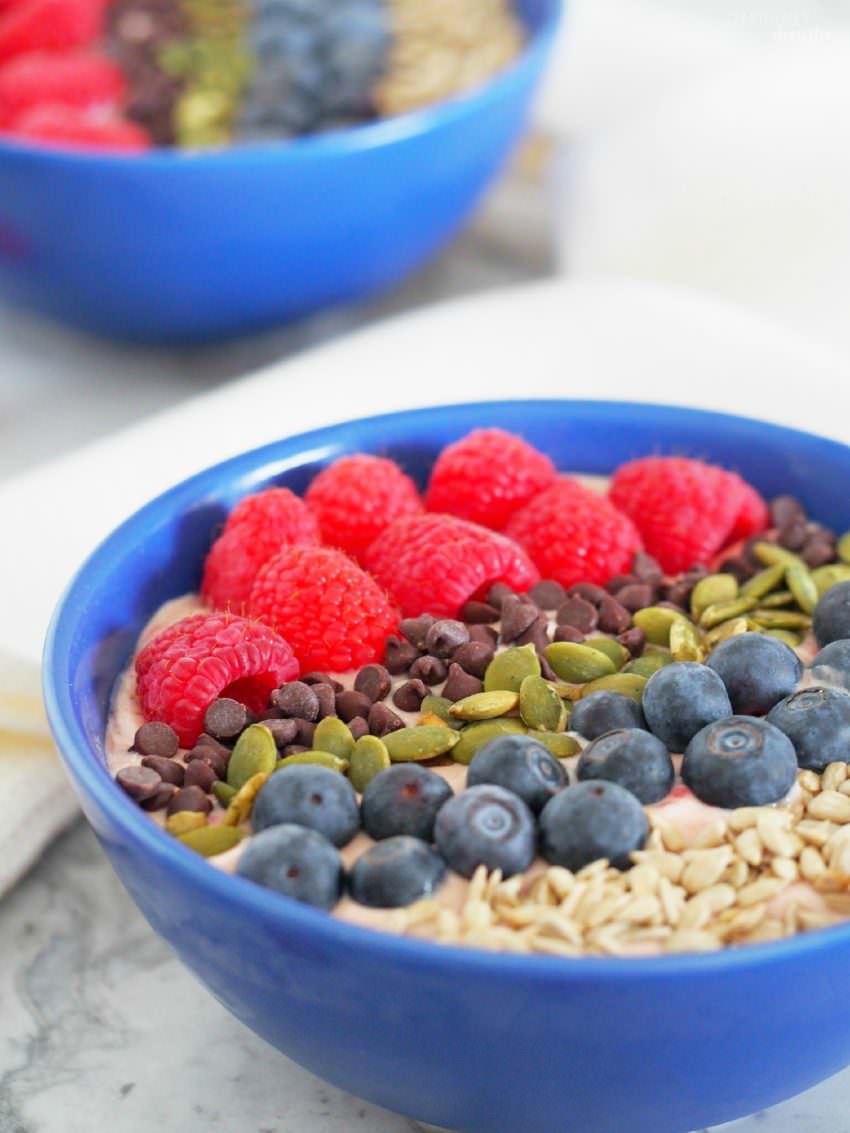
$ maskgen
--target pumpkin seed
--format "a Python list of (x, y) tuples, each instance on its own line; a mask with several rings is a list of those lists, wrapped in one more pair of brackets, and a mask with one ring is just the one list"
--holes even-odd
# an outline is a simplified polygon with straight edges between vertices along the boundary
[(671, 663), (673, 659), (672, 654), (667, 651), (659, 651), (655, 652), (646, 652), (630, 662), (623, 668), (622, 673), (639, 675), (648, 678), (659, 669)]
[(218, 801), (224, 806), (228, 806), (230, 802), (237, 792), (234, 787), (223, 781), (217, 780), (212, 784), (212, 791)]
[(676, 661), (691, 661), (700, 662), (705, 659), (706, 653), (702, 637), (697, 628), (683, 619), (671, 623), (670, 636), (670, 646), (672, 658)]
[(270, 772), (258, 772), (245, 782), (232, 798), (224, 815), (222, 821), (225, 826), (238, 826), (250, 818), (256, 796), (269, 778)]
[(673, 621), (683, 619), (684, 615), (668, 608), (655, 606), (642, 609), (633, 614), (633, 623), (644, 631), (649, 642), (655, 645), (669, 647), (670, 628)]
[[(526, 734), (526, 729), (523, 723), (517, 718), (505, 718), (497, 720), (492, 720), (468, 725), (459, 735), (459, 742), (451, 749), (451, 755), (455, 762), (468, 765), (480, 748), (491, 740), (507, 735)], [(390, 735), (397, 735), (401, 733), (397, 732)]]
[(700, 618), (700, 625), (706, 629), (710, 629), (724, 621), (735, 618), (754, 609), (759, 604), (755, 598), (740, 597), (731, 601), (710, 606), (704, 610)]
[(443, 726), (429, 725), (407, 727), (387, 734), (383, 739), (392, 762), (424, 761), (449, 752), (460, 740), (462, 733), (456, 732)]
[[(764, 596), (758, 600), (759, 604), (762, 608), (780, 608), (793, 603), (795, 599), (791, 590), (787, 589), (774, 591), (774, 592)], [(787, 568), (790, 570), (795, 568)]]
[(563, 730), (567, 717), (563, 702), (555, 689), (541, 677), (526, 677), (520, 688), (519, 703), (520, 716), (528, 728), (548, 732), (558, 732)]
[(782, 641), (786, 644), (795, 649), (800, 643), (802, 639), (801, 635), (790, 630), (782, 629), (767, 629), (763, 631), (765, 636), (770, 636)]
[(205, 857), (212, 857), (230, 850), (240, 842), (242, 837), (242, 832), (235, 827), (219, 825), (211, 826), (207, 826), (193, 830), (178, 836), (178, 840), (191, 849)]
[(647, 678), (635, 673), (629, 674), (617, 673), (604, 676), (585, 684), (582, 689), (582, 698), (595, 692), (604, 690), (618, 692), (640, 702)]
[(463, 722), (452, 717), (449, 711), (453, 702), (445, 697), (429, 694), (424, 697), (421, 704), (420, 711), (422, 716), (434, 716), (441, 720), (450, 727), (458, 730), (463, 727)]
[(850, 580), (850, 565), (843, 563), (832, 563), (815, 568), (812, 573), (820, 595), (824, 593), (833, 586), (841, 582)]
[(165, 827), (167, 832), (178, 837), (192, 830), (198, 829), (207, 825), (207, 817), (204, 813), (189, 811), (180, 811), (167, 817)]
[(753, 619), (760, 628), (767, 629), (805, 629), (811, 625), (811, 618), (806, 614), (791, 610), (775, 610), (758, 608), (753, 613)]
[(802, 563), (800, 566), (790, 566), (786, 572), (786, 581), (789, 588), (801, 610), (808, 614), (813, 613), (819, 597), (817, 586), (808, 567)]
[(692, 617), (698, 620), (703, 611), (710, 606), (728, 602), (733, 600), (738, 596), (739, 586), (735, 576), (727, 573), (720, 573), (707, 576), (697, 582), (691, 594), (690, 605)]
[(316, 751), (327, 752), (345, 760), (349, 759), (354, 746), (354, 739), (347, 725), (337, 717), (328, 716), (319, 721), (315, 729), (312, 741), (313, 747)]
[(780, 564), (787, 566), (802, 564), (802, 559), (792, 552), (776, 544), (765, 542), (759, 542), (753, 546), (752, 551), (756, 558), (765, 566)]
[(386, 746), (380, 738), (369, 735), (364, 735), (357, 740), (352, 753), (349, 777), (352, 785), (356, 791), (362, 794), (369, 782), (383, 770), (387, 769), (392, 764)]
[(542, 730), (529, 730), (528, 735), (543, 744), (556, 758), (563, 759), (578, 754), (582, 747), (575, 738), (564, 733), (558, 733)]
[(544, 655), (554, 671), (561, 679), (569, 683), (583, 683), (602, 676), (615, 673), (616, 667), (613, 661), (605, 654), (586, 645), (568, 642), (559, 642), (548, 645), (544, 650)]
[(760, 632), (760, 627), (752, 626), (747, 618), (739, 617), (730, 619), (717, 625), (707, 633), (705, 638), (706, 644), (709, 649), (732, 636), (748, 632)]
[(740, 595), (760, 599), (772, 591), (783, 582), (786, 568), (785, 563), (779, 562), (760, 571), (749, 579), (741, 586)]
[(277, 762), (274, 769), (276, 771), (291, 765), (318, 765), (343, 774), (349, 769), (349, 760), (340, 757), (326, 750), (310, 750), (281, 758)]
[(530, 675), (541, 676), (540, 661), (534, 646), (530, 644), (523, 646), (510, 648), (495, 656), (488, 666), (484, 678), (484, 691), (506, 690), (518, 693), (523, 679)]
[(450, 708), (450, 712), (453, 717), (464, 721), (474, 721), (492, 719), (506, 715), (516, 709), (519, 703), (519, 693), (506, 690), (494, 690), (470, 695), (454, 703)]
[(594, 637), (586, 638), (584, 644), (605, 654), (614, 664), (616, 669), (620, 670), (630, 659), (630, 652), (619, 641), (610, 637)]
[(227, 783), (238, 791), (249, 780), (259, 773), (270, 773), (275, 767), (277, 759), (277, 750), (272, 734), (268, 728), (259, 724), (249, 726), (239, 737), (228, 762), (227, 775)]
[(839, 538), (836, 549), (838, 556), (843, 563), (850, 564), (850, 532), (846, 532)]

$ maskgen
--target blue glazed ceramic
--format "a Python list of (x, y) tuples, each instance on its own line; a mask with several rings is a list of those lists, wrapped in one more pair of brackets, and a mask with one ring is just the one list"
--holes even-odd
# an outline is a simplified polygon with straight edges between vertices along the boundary
[(376, 451), (398, 459), (422, 482), (437, 451), (478, 424), (498, 425), (524, 434), (564, 468), (603, 474), (628, 458), (651, 453), (697, 454), (738, 470), (768, 495), (790, 492), (800, 497), (817, 518), (840, 529), (850, 528), (850, 449), (832, 441), (740, 418), (679, 409), (611, 403), (554, 401), (483, 404), (409, 412), (331, 427), (280, 442), (213, 468), (173, 489), (127, 520), (89, 559), (69, 588), (50, 629), (44, 661), (45, 694), (52, 728), (83, 808), (121, 879), (149, 921), (218, 999), (251, 1028), (305, 1067), (364, 1098), (425, 1121), (471, 1133), (683, 1133), (758, 1110), (804, 1089), (850, 1063), (850, 1022), (845, 993), (850, 951), (850, 926), (720, 954), (638, 959), (521, 957), (447, 948), (360, 929), (219, 872), (157, 828), (112, 782), (102, 763), (108, 696), (142, 626), (161, 602), (196, 587), (212, 531), (238, 498), (273, 481), (302, 491), (319, 466), (349, 451)]
[(425, 110), (357, 128), (302, 139), (195, 155), (164, 151), (135, 157), (93, 156), (0, 142), (0, 298), (52, 315), (75, 326), (107, 335), (152, 342), (191, 342), (230, 336), (278, 323), (388, 287), (420, 265), (456, 232), (519, 139), (558, 24), (561, 0), (520, 0), (518, 7), (530, 34), (525, 52), (512, 67), (476, 92)]

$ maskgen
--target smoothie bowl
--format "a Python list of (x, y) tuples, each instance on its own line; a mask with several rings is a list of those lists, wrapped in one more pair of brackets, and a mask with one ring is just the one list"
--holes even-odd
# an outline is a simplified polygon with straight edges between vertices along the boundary
[[(613, 403), (543, 401), (483, 404), (404, 413), (321, 429), (216, 466), (157, 499), (122, 525), (83, 566), (54, 617), (45, 655), (45, 696), (54, 733), (88, 819), (142, 913), (221, 1002), (282, 1052), (341, 1087), (417, 1119), (470, 1133), (545, 1133), (558, 1129), (681, 1133), (751, 1112), (807, 1088), (850, 1062), (850, 1035), (840, 996), (850, 945), (845, 872), (846, 778), (841, 653), (811, 666), (819, 645), (843, 637), (845, 568), (832, 534), (850, 526), (844, 479), (850, 472), (850, 450), (834, 442), (749, 420), (681, 409)], [(323, 623), (319, 607), (285, 623), (294, 647), (280, 635), (280, 595), (304, 594), (274, 557), (259, 567), (244, 599), (244, 555), (228, 556), (228, 515), (273, 484), (304, 496), (322, 531), (298, 555), (344, 555), (316, 544), (345, 545), (376, 578), (380, 595), (358, 623), (358, 648)], [(462, 822), (440, 810), (414, 867), (405, 857), (406, 900), (387, 898), (387, 860), (357, 873), (371, 840), (399, 836), (364, 799), (384, 775), (417, 767), (452, 785), (455, 810), (468, 775), (514, 822), (509, 859), (487, 857)], [(327, 866), (318, 897), (312, 862), (264, 874), (262, 842), (298, 828), (281, 784), (321, 773), (332, 777), (345, 826), (346, 794), (365, 803), (347, 835), (323, 828)], [(204, 702), (168, 644), (180, 638), (183, 616), (242, 624), (241, 603), (265, 618), (247, 653), (275, 658), (231, 674)], [(374, 482), (358, 508), (333, 471), (348, 454), (376, 454), (397, 463), (425, 494), (426, 514), (411, 484), (403, 514), (361, 548), (379, 491)], [(548, 802), (501, 769), (482, 774), (491, 737), (504, 747), (535, 745), (537, 772), (554, 763)], [(836, 728), (816, 739), (786, 719), (793, 698), (835, 700)], [(615, 732), (655, 746), (631, 780), (606, 747)], [(522, 436), (503, 450), (443, 450), (483, 427)], [(470, 520), (490, 522), (486, 570), (459, 575), (482, 556), (451, 525)], [(587, 793), (627, 809), (589, 823), (586, 807), (564, 825), (556, 812)], [(516, 491), (492, 495), (490, 512), (475, 514), (488, 466)], [(606, 532), (581, 551), (580, 522), (604, 511)], [(260, 749), (272, 743), (273, 761), (246, 794)], [(717, 658), (754, 641), (755, 662)], [(489, 667), (517, 665), (534, 668), (500, 682)], [(409, 550), (436, 545), (421, 576)], [(705, 543), (695, 552), (707, 524), (722, 524), (722, 539)], [(346, 894), (342, 896), (334, 843), (344, 848)], [(231, 832), (205, 861), (203, 840)], [(774, 908), (773, 899), (796, 887), (799, 901)], [(369, 650), (379, 634), (388, 673)], [(578, 886), (596, 898), (579, 916)], [(670, 512), (682, 492), (699, 507)], [(441, 900), (451, 886), (461, 889), (460, 905)], [(709, 773), (718, 760), (743, 774)], [(580, 487), (555, 472), (595, 478)], [(138, 734), (145, 716), (162, 734)], [(476, 832), (489, 838), (492, 808)], [(608, 501), (601, 478), (616, 472)]]

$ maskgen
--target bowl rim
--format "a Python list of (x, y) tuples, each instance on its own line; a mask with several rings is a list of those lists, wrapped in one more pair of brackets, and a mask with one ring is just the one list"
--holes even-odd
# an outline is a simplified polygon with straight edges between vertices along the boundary
[(52, 166), (83, 161), (93, 167), (119, 169), (168, 170), (217, 168), (226, 163), (246, 166), (267, 161), (296, 162), (385, 148), (461, 119), (481, 105), (482, 109), (543, 64), (558, 32), (567, 0), (541, 0), (544, 9), (538, 26), (529, 32), (519, 54), (509, 65), (474, 88), (421, 108), (374, 121), (315, 134), (244, 144), (234, 144), (214, 150), (182, 150), (176, 147), (156, 147), (140, 153), (117, 153), (62, 146), (30, 144), (0, 134), (0, 154), (38, 161)]
[(573, 405), (601, 415), (616, 409), (641, 417), (665, 417), (670, 421), (698, 418), (718, 429), (741, 427), (781, 438), (785, 442), (830, 449), (850, 460), (850, 445), (801, 430), (744, 416), (669, 404), (572, 398), (542, 398), (472, 402), (422, 407), (346, 420), (283, 438), (212, 465), (169, 488), (132, 513), (96, 546), (73, 576), (58, 603), (48, 627), (42, 661), (42, 686), (48, 721), (62, 759), (84, 795), (89, 797), (120, 831), (135, 853), (150, 855), (187, 885), (200, 887), (212, 901), (221, 901), (223, 911), (237, 909), (274, 924), (282, 932), (296, 930), (313, 936), (324, 946), (368, 949), (375, 957), (390, 956), (433, 970), (443, 968), (522, 979), (567, 979), (581, 983), (601, 980), (659, 979), (717, 972), (733, 972), (779, 963), (802, 954), (812, 958), (825, 949), (850, 945), (850, 922), (776, 941), (705, 953), (678, 953), (644, 957), (591, 956), (563, 957), (488, 951), (403, 936), (350, 923), (218, 869), (165, 832), (122, 792), (108, 773), (75, 718), (71, 681), (63, 678), (67, 653), (74, 635), (74, 625), (86, 608), (85, 594), (95, 592), (89, 577), (105, 568), (133, 531), (190, 505), (223, 485), (259, 472), (272, 478), (309, 458), (320, 459), (332, 449), (335, 436), (349, 427), (366, 424), (381, 425), (391, 432), (394, 426), (466, 410), (486, 415), (494, 409), (520, 412), (532, 404), (556, 412)]

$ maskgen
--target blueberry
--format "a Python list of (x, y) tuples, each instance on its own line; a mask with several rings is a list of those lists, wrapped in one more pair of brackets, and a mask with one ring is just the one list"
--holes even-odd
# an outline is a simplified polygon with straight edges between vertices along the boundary
[(734, 713), (741, 715), (764, 715), (779, 701), (794, 691), (802, 674), (802, 664), (795, 651), (782, 641), (757, 633), (746, 633), (728, 638), (713, 650), (705, 664), (723, 679)]
[(349, 781), (338, 772), (319, 766), (302, 764), (285, 767), (274, 773), (259, 791), (254, 806), (252, 820), (254, 830), (258, 832), (282, 824), (294, 824), (316, 830), (337, 846), (346, 845), (359, 830), (360, 822), (356, 795)]
[(468, 788), (447, 802), (437, 816), (434, 832), (437, 848), (452, 869), (468, 879), (482, 863), (489, 871), (500, 869), (505, 877), (524, 871), (534, 859), (536, 850), (536, 834), (534, 818), (529, 808), (517, 795), (497, 785), (481, 784)]
[(782, 731), (764, 719), (745, 715), (736, 715), (707, 725), (691, 740), (684, 753), (681, 770), (683, 781), (701, 801), (714, 806), (728, 808), (766, 805), (783, 799), (796, 781), (797, 762), (793, 744)]
[(569, 728), (589, 740), (593, 740), (607, 732), (619, 729), (647, 728), (641, 705), (631, 698), (619, 693), (601, 690), (581, 699), (574, 705), (569, 724)]
[(339, 852), (323, 835), (314, 830), (292, 824), (280, 824), (258, 833), (247, 844), (239, 860), (237, 872), (240, 876), (306, 904), (328, 909), (335, 905), (340, 895), (343, 879), (343, 867)]
[(520, 735), (505, 735), (484, 744), (473, 758), (468, 768), (467, 785), (492, 784), (502, 787), (520, 797), (536, 815), (552, 796), (567, 785), (568, 779), (565, 769), (543, 744), (529, 737)]
[(331, 111), (338, 112), (367, 114), (372, 108), (372, 91), (386, 64), (390, 40), (386, 6), (371, 0), (361, 0), (357, 3), (343, 3), (324, 21), (322, 50), (330, 75), (326, 105)]
[(605, 857), (615, 868), (626, 869), (631, 865), (630, 853), (644, 847), (649, 831), (648, 819), (638, 799), (619, 784), (603, 780), (585, 780), (555, 796), (545, 807), (540, 819), (541, 851), (546, 861), (575, 871), (595, 860)]
[(661, 740), (647, 731), (637, 728), (626, 728), (611, 731), (597, 738), (582, 751), (577, 768), (578, 780), (604, 780), (616, 783), (628, 790), (645, 805), (664, 799), (673, 787), (675, 772), (671, 756)]
[(822, 647), (840, 639), (850, 638), (850, 580), (834, 585), (823, 594), (816, 605), (813, 616), (813, 631), (818, 644)]
[(821, 772), (830, 762), (850, 762), (850, 693), (840, 689), (824, 687), (812, 687), (795, 693), (777, 704), (768, 715), (767, 720), (787, 735), (796, 750), (798, 766)]
[(830, 643), (818, 652), (812, 660), (810, 666), (811, 674), (817, 684), (840, 688), (850, 691), (850, 639), (840, 639)]
[(364, 829), (376, 841), (399, 835), (407, 835), (429, 842), (433, 840), (434, 823), (440, 808), (454, 795), (451, 787), (439, 774), (415, 763), (393, 765), (375, 775), (364, 791), (361, 804), (361, 813)]
[(642, 707), (649, 729), (673, 752), (681, 753), (696, 733), (708, 723), (732, 715), (732, 707), (724, 684), (719, 675), (707, 666), (692, 662), (674, 662), (653, 673), (643, 690)]
[(380, 908), (393, 908), (405, 906), (432, 893), (442, 882), (446, 874), (446, 863), (432, 848), (418, 838), (401, 835), (386, 839), (375, 845), (358, 858), (350, 872), (349, 885), (351, 896), (360, 904)]

